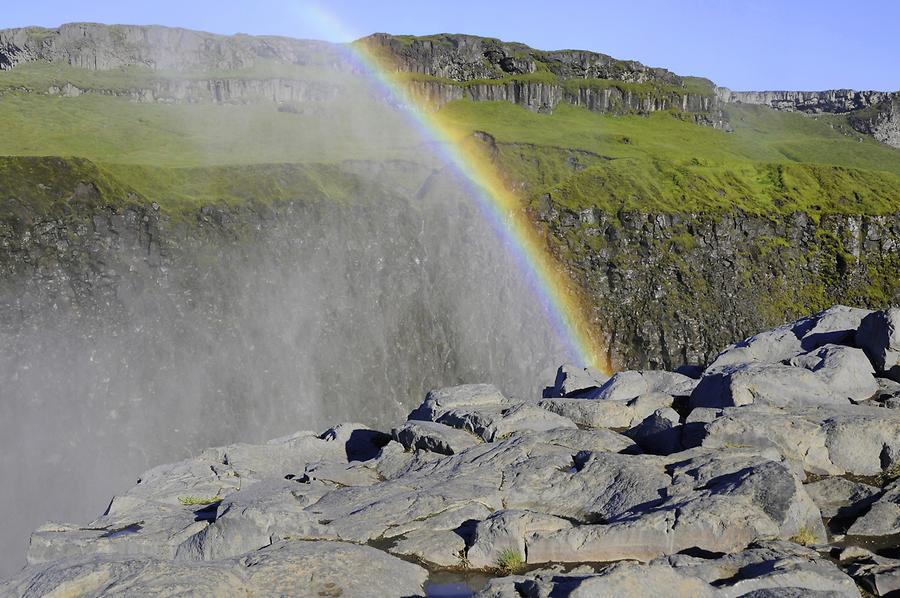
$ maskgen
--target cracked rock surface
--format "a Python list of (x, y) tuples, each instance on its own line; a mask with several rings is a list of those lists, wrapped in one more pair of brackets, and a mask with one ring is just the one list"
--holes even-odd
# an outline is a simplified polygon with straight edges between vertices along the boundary
[(466, 579), (466, 571), (481, 570), (490, 578), (468, 589), (481, 596), (687, 595), (696, 596), (860, 596), (860, 587), (878, 596), (900, 589), (900, 410), (889, 408), (893, 314), (837, 307), (740, 342), (722, 352), (696, 379), (668, 372), (621, 372), (608, 379), (567, 364), (541, 397), (510, 398), (487, 383), (438, 389), (388, 434), (357, 424), (340, 424), (323, 433), (301, 432), (260, 445), (237, 444), (208, 450), (193, 458), (147, 471), (133, 489), (113, 499), (105, 514), (90, 524), (48, 523), (34, 532), (27, 555), (29, 566), (0, 586), (2, 596), (41, 596), (52, 592), (84, 595), (209, 594), (342, 596), (438, 594), (437, 573)]

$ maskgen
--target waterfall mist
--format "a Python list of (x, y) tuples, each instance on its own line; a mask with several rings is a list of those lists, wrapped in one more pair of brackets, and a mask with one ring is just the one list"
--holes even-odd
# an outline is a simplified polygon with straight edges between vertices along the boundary
[(3, 292), (4, 322), (0, 335), (0, 458), (5, 482), (0, 488), (0, 514), (4, 521), (2, 556), (7, 574), (22, 564), (28, 532), (46, 520), (86, 522), (101, 513), (109, 497), (128, 488), (149, 466), (190, 456), (207, 446), (261, 441), (303, 429), (320, 430), (338, 421), (356, 421), (386, 429), (403, 418), (430, 387), (491, 380), (511, 395), (537, 397), (551, 367), (564, 359), (559, 343), (511, 256), (451, 174), (431, 164), (387, 161), (346, 163), (342, 167), (369, 196), (357, 202), (304, 201), (301, 189), (296, 200), (273, 208), (209, 211), (197, 227), (170, 227), (159, 247), (139, 233), (140, 223), (93, 218), (94, 276), (87, 282), (63, 266), (8, 283)]

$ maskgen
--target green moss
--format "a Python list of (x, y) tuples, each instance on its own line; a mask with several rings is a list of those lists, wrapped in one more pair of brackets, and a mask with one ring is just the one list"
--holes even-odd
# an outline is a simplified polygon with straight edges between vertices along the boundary
[(222, 498), (218, 496), (209, 496), (203, 497), (190, 495), (188, 496), (179, 496), (178, 499), (181, 504), (185, 506), (201, 506), (210, 505), (221, 502)]
[[(785, 115), (749, 110), (743, 123), (737, 118), (736, 133), (728, 133), (681, 120), (663, 112), (644, 117), (603, 115), (563, 104), (552, 115), (537, 114), (508, 103), (459, 101), (446, 105), (441, 112), (448, 121), (460, 128), (486, 131), (496, 139), (501, 150), (498, 157), (505, 172), (527, 186), (533, 199), (549, 193), (555, 204), (577, 211), (591, 206), (608, 211), (686, 212), (716, 212), (737, 210), (761, 216), (784, 215), (799, 211), (811, 214), (814, 220), (827, 213), (856, 214), (893, 214), (900, 191), (900, 151), (876, 143), (859, 144), (800, 114)], [(564, 168), (559, 156), (566, 156), (565, 147), (586, 157), (581, 168)], [(793, 148), (790, 157), (782, 150), (787, 146)]]

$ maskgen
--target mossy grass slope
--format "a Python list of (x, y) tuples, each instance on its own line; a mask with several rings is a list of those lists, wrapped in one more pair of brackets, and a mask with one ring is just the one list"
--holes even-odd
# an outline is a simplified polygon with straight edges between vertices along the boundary
[[(0, 155), (26, 159), (2, 161), (0, 194), (40, 206), (71, 197), (76, 182), (94, 182), (101, 197), (112, 203), (141, 198), (158, 202), (166, 210), (178, 211), (211, 202), (272, 201), (295, 198), (300, 188), (324, 199), (340, 199), (358, 191), (337, 166), (345, 160), (423, 160), (422, 141), (404, 123), (402, 115), (384, 106), (361, 110), (354, 98), (357, 83), (339, 80), (348, 92), (331, 102), (313, 103), (301, 110), (281, 110), (270, 100), (239, 105), (203, 103), (140, 103), (112, 94), (89, 93), (78, 97), (62, 97), (41, 93), (66, 81), (113, 91), (140, 87), (163, 75), (139, 68), (100, 72), (46, 64), (27, 64), (0, 73), (0, 122), (4, 123)], [(900, 152), (849, 130), (843, 117), (780, 113), (764, 107), (730, 106), (727, 110), (733, 133), (696, 124), (691, 116), (671, 110), (646, 116), (601, 114), (563, 104), (551, 114), (533, 113), (511, 103), (459, 100), (445, 105), (436, 116), (465, 136), (484, 130), (497, 140), (496, 158), (512, 183), (522, 183), (531, 202), (550, 194), (554, 204), (575, 210), (597, 208), (610, 211), (703, 212), (734, 210), (773, 216), (799, 211), (817, 216), (829, 213), (881, 214), (896, 211), (900, 190)], [(295, 76), (313, 80), (322, 75), (316, 68), (262, 63), (250, 70), (221, 73), (180, 73), (184, 77), (232, 76), (237, 77)], [(554, 75), (541, 69), (526, 76), (540, 80)], [(704, 87), (709, 82), (687, 78), (687, 84)], [(33, 161), (46, 156), (64, 156), (64, 160)]]
[(659, 112), (646, 116), (616, 116), (600, 114), (561, 104), (553, 114), (537, 114), (505, 102), (474, 102), (463, 100), (447, 104), (441, 116), (461, 131), (484, 131), (497, 139), (498, 158), (511, 178), (526, 183), (534, 198), (549, 192), (555, 203), (575, 210), (594, 207), (610, 211), (631, 210), (654, 212), (705, 212), (735, 209), (761, 215), (802, 211), (815, 216), (825, 213), (854, 213), (881, 214), (896, 211), (900, 197), (900, 151), (856, 134), (849, 135), (832, 126), (834, 119), (779, 112), (760, 107), (730, 106), (727, 111), (735, 131), (729, 132), (698, 125), (676, 112)]

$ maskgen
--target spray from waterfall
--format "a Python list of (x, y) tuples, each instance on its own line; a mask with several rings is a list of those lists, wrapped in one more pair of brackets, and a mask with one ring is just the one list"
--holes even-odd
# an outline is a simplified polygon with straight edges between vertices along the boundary
[[(509, 250), (557, 335), (566, 347), (571, 360), (582, 366), (593, 366), (606, 373), (611, 373), (610, 359), (600, 340), (596, 326), (591, 321), (586, 301), (564, 266), (548, 251), (546, 240), (535, 227), (516, 193), (510, 189), (484, 149), (466, 141), (467, 135), (446, 122), (438, 112), (431, 110), (404, 84), (391, 60), (363, 41), (343, 45), (346, 54), (380, 91), (394, 102), (404, 107), (409, 120), (426, 138), (435, 141), (436, 151), (476, 201), (482, 215)], [(314, 4), (307, 4), (303, 15), (318, 25), (325, 36), (334, 39), (345, 39), (354, 37), (334, 15)]]

